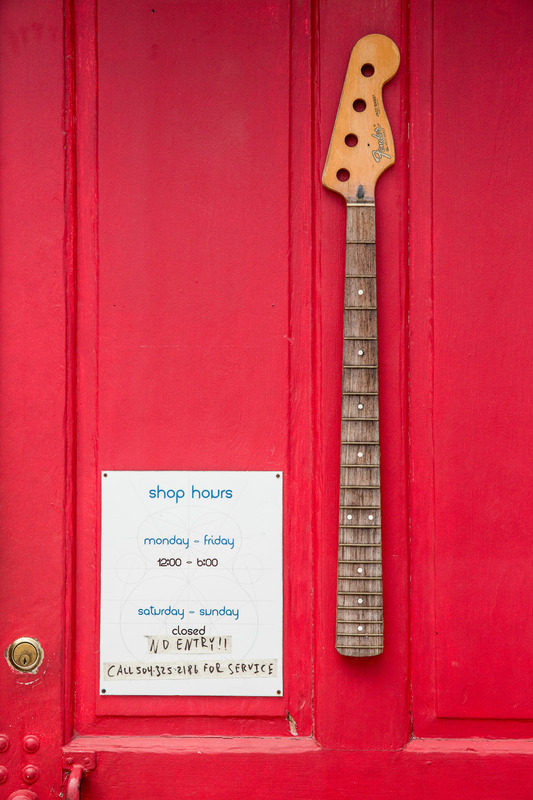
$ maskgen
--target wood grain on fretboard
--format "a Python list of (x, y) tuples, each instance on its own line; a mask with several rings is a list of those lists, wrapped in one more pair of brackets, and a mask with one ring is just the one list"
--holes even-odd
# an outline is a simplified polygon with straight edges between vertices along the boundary
[(375, 227), (374, 202), (347, 203), (347, 229), (343, 360), (340, 490), (336, 646), (340, 654), (351, 656), (371, 656), (381, 654), (383, 647), (382, 559), (381, 552), (380, 463), (379, 439)]

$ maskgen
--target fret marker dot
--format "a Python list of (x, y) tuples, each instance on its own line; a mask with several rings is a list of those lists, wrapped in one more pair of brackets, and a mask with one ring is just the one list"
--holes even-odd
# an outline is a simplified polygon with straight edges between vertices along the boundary
[(358, 573), (362, 573), (363, 571), (363, 570), (360, 566), (357, 570)]
[(364, 290), (360, 289), (358, 291), (358, 295), (360, 295), (360, 296), (364, 294)]
[(358, 601), (357, 599), (358, 604), (362, 604), (363, 603), (363, 599), (362, 598), (358, 598)]
[(358, 631), (362, 631), (363, 630), (363, 626), (361, 625), (359, 625), (357, 629)]
[(351, 520), (352, 519), (352, 515), (350, 514), (348, 514), (347, 517), (348, 520)]
[(373, 515), (369, 515), (368, 518), (369, 520), (373, 520), (374, 519)]
[(359, 403), (357, 407), (361, 410), (364, 407), (362, 403)]
[(358, 351), (358, 355), (360, 356), (364, 355), (364, 351), (361, 349), (359, 350)]
[(358, 454), (357, 454), (359, 458), (363, 457), (363, 453), (362, 452), (358, 452)]

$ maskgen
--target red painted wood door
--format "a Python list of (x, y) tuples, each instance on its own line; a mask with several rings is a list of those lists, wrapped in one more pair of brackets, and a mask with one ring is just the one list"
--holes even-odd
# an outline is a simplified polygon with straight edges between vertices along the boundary
[[(531, 310), (529, 194), (533, 173), (529, 144), (532, 7), (526, 0), (491, 0), (481, 6), (452, 0), (287, 2), (94, 0), (6, 0), (0, 6), (0, 353), (1, 647), (25, 635), (40, 640), (45, 658), (37, 673), (18, 673), (4, 661), (0, 671), (0, 797), (25, 789), (40, 799), (58, 796), (72, 762), (92, 767), (83, 778), (81, 796), (95, 800), (191, 797), (214, 798), (530, 798), (532, 790), (532, 644), (529, 541), (531, 369)], [(284, 691), (282, 697), (107, 697), (98, 692), (100, 525), (99, 475), (102, 470), (284, 470)], [(366, 660), (344, 659), (334, 651), (344, 225), (343, 203), (321, 187), (320, 177), (351, 46), (373, 31), (393, 37), (403, 54), (400, 72), (384, 93), (398, 161), (378, 182), (377, 236), (386, 643), (383, 656)]]

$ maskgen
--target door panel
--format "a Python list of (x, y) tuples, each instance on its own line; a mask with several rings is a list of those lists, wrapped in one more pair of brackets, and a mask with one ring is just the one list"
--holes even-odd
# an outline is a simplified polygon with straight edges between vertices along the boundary
[[(526, 201), (532, 177), (532, 159), (517, 152), (514, 125), (533, 114), (531, 94), (524, 91), (533, 21), (530, 3), (513, 3), (513, 22), (505, 21), (509, 10), (505, 3), (491, 3), (491, 13), (480, 17), (476, 9), (453, 2), (436, 2), (433, 24), (434, 51), (429, 81), (420, 70), (431, 55), (415, 50), (416, 111), (432, 107), (431, 120), (415, 113), (413, 159), (419, 194), (413, 198), (412, 227), (415, 245), (430, 225), (431, 271), (420, 251), (412, 260), (412, 309), (421, 320), (423, 308), (427, 317), (426, 338), (415, 332), (412, 362), (414, 512), (413, 609), (420, 639), (415, 652), (414, 693), (428, 708), (415, 703), (415, 731), (436, 733), (522, 736), (531, 729), (532, 695), (528, 674), (533, 653), (530, 608), (531, 569), (528, 561), (531, 429), (527, 422), (530, 397), (531, 292), (529, 266), (532, 240)], [(422, 444), (424, 409), (430, 409), (428, 439)], [(432, 150), (433, 173), (423, 159)]]
[[(332, 640), (336, 609), (336, 574), (330, 565), (336, 562), (338, 513), (339, 455), (341, 404), (342, 321), (344, 294), (344, 250), (346, 219), (345, 203), (335, 194), (319, 188), (317, 245), (319, 262), (317, 276), (317, 312), (320, 334), (317, 346), (317, 370), (321, 380), (316, 410), (321, 449), (323, 490), (317, 512), (321, 523), (319, 541), (319, 571), (317, 687), (317, 735), (325, 747), (398, 748), (404, 745), (410, 733), (408, 703), (408, 615), (394, 611), (408, 606), (406, 471), (407, 390), (405, 325), (406, 259), (406, 233), (407, 131), (405, 126), (406, 72), (403, 60), (397, 75), (383, 90), (384, 105), (393, 131), (396, 154), (395, 166), (383, 174), (376, 187), (376, 237), (380, 404), (381, 484), (388, 487), (382, 498), (383, 573), (385, 649), (378, 658), (340, 658), (333, 647), (324, 644)], [(315, 165), (318, 186), (324, 164), (351, 47), (359, 37), (378, 31), (391, 37), (404, 52), (405, 21), (401, 4), (380, 3), (371, 15), (366, 4), (337, 2), (320, 5), (316, 45), (319, 54), (317, 71), (318, 86), (317, 137), (321, 147)], [(351, 698), (350, 713), (346, 714), (346, 693)], [(331, 693), (331, 681), (340, 688)]]
[[(533, 244), (526, 198), (533, 178), (533, 163), (519, 154), (513, 126), (533, 116), (532, 94), (523, 91), (531, 65), (529, 54), (533, 24), (530, 4), (522, 2), (514, 6), (515, 24), (502, 31), (503, 4), (495, 4), (489, 19), (481, 23), (473, 8), (462, 13), (461, 32), (456, 35), (452, 68), (444, 55), (447, 30), (454, 26), (458, 3), (436, 8), (434, 126), (442, 129), (436, 141), (434, 181), (441, 188), (435, 208), (435, 349), (436, 435), (435, 457), (438, 461), (436, 555), (439, 567), (436, 579), (438, 716), (524, 720), (533, 716), (533, 691), (528, 677), (533, 657), (533, 620), (531, 616), (531, 568), (523, 559), (530, 539), (529, 506), (531, 495), (529, 468), (533, 436), (530, 426), (518, 423), (529, 418), (532, 409), (530, 388), (531, 358), (528, 345), (533, 333), (531, 314), (533, 289), (526, 270)], [(451, 175), (469, 175), (459, 204), (455, 202)], [(467, 91), (458, 90), (461, 74), (471, 76), (476, 86), (475, 104)], [(461, 107), (463, 123), (457, 132), (451, 124), (451, 107)], [(488, 107), (493, 129), (486, 135), (487, 118), (479, 116), (479, 105)], [(461, 624), (454, 623), (466, 608), (470, 610)], [(498, 130), (508, 131), (500, 149)]]
[[(97, 104), (97, 144), (93, 152), (80, 153), (99, 186), (93, 212), (98, 218), (98, 271), (91, 257), (79, 265), (80, 290), (98, 318), (90, 335), (83, 334), (78, 360), (89, 378), (79, 386), (84, 413), (78, 416), (88, 446), (79, 446), (79, 535), (88, 554), (98, 548), (98, 491), (95, 477), (102, 469), (251, 470), (290, 470), (288, 447), (290, 406), (288, 289), (290, 264), (287, 259), (290, 211), (287, 168), (290, 85), (290, 10), (286, 3), (251, 7), (238, 22), (240, 5), (202, 4), (202, 8), (175, 3), (155, 7), (133, 2), (125, 19), (123, 1), (98, 6), (98, 39), (90, 103)], [(86, 630), (80, 643), (78, 724), (84, 733), (150, 733), (163, 726), (171, 733), (257, 733), (288, 735), (287, 710), (304, 733), (310, 731), (310, 633), (288, 627), (288, 688), (283, 698), (96, 697), (94, 659), (98, 627)], [(98, 585), (89, 573), (78, 574), (80, 596), (96, 610)], [(288, 621), (310, 594), (311, 571), (305, 570), (295, 604), (285, 607)], [(285, 547), (303, 549), (300, 535), (291, 534), (290, 516), (285, 512)], [(95, 29), (79, 32), (78, 51), (85, 52)], [(294, 648), (298, 649), (299, 671), (289, 665)]]
[[(3, 422), (0, 444), (0, 494), (2, 526), (0, 552), (1, 653), (16, 639), (29, 636), (38, 640), (44, 650), (44, 661), (38, 674), (15, 672), (2, 656), (0, 692), (2, 751), (2, 798), (20, 785), (20, 770), (29, 763), (38, 767), (42, 784), (60, 786), (61, 758), (57, 745), (61, 740), (65, 715), (70, 716), (69, 682), (63, 683), (65, 610), (65, 574), (66, 560), (65, 529), (67, 501), (65, 432), (66, 376), (65, 290), (64, 255), (69, 243), (65, 234), (64, 187), (65, 160), (63, 122), (63, 12), (58, 2), (8, 2), (0, 4), (0, 196), (0, 366), (1, 374), (0, 409)], [(40, 744), (40, 755), (23, 750), (23, 737), (36, 736)]]

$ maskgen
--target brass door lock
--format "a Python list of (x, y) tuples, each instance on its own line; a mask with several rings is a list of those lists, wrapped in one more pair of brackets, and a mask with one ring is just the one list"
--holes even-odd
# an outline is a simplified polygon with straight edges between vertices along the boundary
[(22, 672), (29, 672), (35, 670), (42, 662), (44, 653), (38, 641), (29, 637), (24, 637), (15, 640), (9, 647), (6, 653), (6, 657), (11, 666)]

